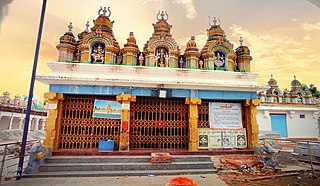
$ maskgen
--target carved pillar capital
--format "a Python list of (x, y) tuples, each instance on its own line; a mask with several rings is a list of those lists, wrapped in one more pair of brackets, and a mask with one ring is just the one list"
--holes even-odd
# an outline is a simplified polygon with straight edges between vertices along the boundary
[(122, 94), (116, 96), (117, 101), (121, 101), (122, 103), (125, 102), (130, 102), (128, 103), (132, 102), (135, 102), (136, 100), (136, 96), (129, 94), (124, 94), (122, 91)]

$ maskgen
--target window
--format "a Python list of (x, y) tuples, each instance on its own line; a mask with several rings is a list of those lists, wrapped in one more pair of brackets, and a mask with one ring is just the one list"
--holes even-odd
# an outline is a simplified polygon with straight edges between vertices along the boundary
[(305, 118), (305, 115), (304, 114), (300, 114), (300, 118), (303, 119)]

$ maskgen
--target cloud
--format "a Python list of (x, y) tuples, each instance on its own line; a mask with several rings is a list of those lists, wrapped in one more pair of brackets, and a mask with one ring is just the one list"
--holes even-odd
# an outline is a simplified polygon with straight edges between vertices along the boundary
[(7, 16), (9, 12), (9, 6), (7, 6), (11, 3), (12, 3), (13, 0), (1, 0), (0, 3), (0, 32), (1, 30), (1, 23), (5, 16)]
[(310, 35), (311, 34), (307, 34), (307, 35), (303, 37), (303, 39), (308, 41), (312, 39)]
[(320, 22), (312, 24), (307, 23), (303, 23), (301, 24), (301, 28), (305, 30), (320, 30)]
[[(173, 0), (173, 2), (171, 3), (182, 5), (184, 6), (186, 13), (186, 18), (191, 20), (195, 18), (197, 14), (197, 13), (193, 0)], [(151, 2), (163, 2), (163, 0), (142, 0), (140, 1), (143, 5), (144, 4)]]
[(54, 44), (47, 41), (41, 41), (40, 53), (41, 57), (47, 60), (53, 61), (57, 60), (58, 53), (56, 48)]
[(186, 10), (186, 18), (191, 20), (195, 18), (197, 14), (193, 0), (174, 0), (173, 2), (177, 4), (181, 4), (184, 5), (184, 6)]
[(141, 0), (139, 1), (143, 4), (145, 4), (149, 2), (162, 2), (162, 0)]
[[(319, 65), (320, 53), (315, 48), (310, 46), (309, 43), (303, 40), (280, 33), (272, 34), (255, 33), (237, 25), (234, 25), (230, 27), (233, 36), (239, 37), (244, 36), (244, 45), (248, 46), (254, 59), (251, 63), (251, 69), (253, 73), (258, 73), (260, 77), (259, 80), (265, 83), (266, 79), (270, 78), (270, 74), (274, 74), (278, 81), (280, 86), (288, 87), (292, 79), (293, 75), (298, 75), (300, 81), (308, 84), (313, 83), (318, 78), (320, 78), (319, 72)], [(311, 39), (311, 37), (309, 34), (304, 37), (305, 40)], [(309, 71), (305, 71), (307, 67)]]
[(318, 7), (320, 7), (320, 1), (318, 0), (307, 0)]

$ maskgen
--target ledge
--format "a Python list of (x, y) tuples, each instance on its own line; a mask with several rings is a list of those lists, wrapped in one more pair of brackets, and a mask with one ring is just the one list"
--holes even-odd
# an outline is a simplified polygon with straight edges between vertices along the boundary
[(56, 62), (49, 62), (48, 65), (51, 70), (49, 74), (38, 75), (36, 79), (41, 82), (47, 84), (68, 84), (91, 85), (97, 85), (120, 86), (132, 87), (165, 88), (205, 90), (223, 90), (246, 91), (254, 92), (267, 89), (267, 86), (256, 81), (258, 75), (250, 73), (242, 72), (218, 71), (210, 70), (188, 69), (157, 67), (134, 66), (114, 65), (74, 63)]

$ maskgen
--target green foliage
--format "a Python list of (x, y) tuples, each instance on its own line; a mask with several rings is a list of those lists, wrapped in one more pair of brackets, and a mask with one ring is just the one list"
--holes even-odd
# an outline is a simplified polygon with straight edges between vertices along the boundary
[(317, 89), (317, 88), (314, 84), (310, 84), (310, 88), (308, 89), (312, 92), (312, 96), (316, 98), (320, 98), (320, 93)]

